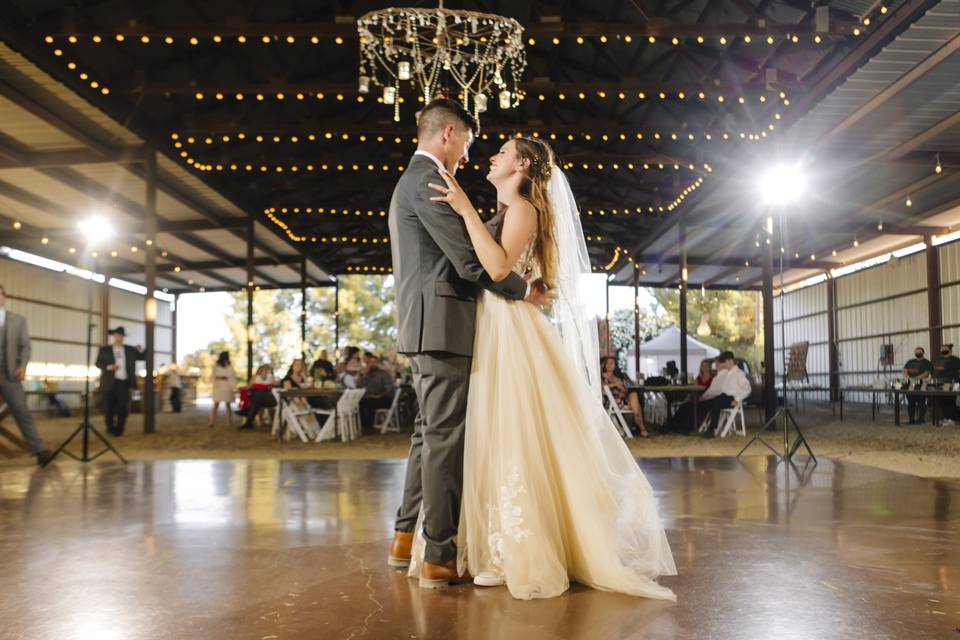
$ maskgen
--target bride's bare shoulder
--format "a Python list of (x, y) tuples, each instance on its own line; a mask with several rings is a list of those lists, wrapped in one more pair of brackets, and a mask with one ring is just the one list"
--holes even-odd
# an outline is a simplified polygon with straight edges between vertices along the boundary
[(518, 199), (518, 201), (508, 206), (503, 212), (505, 222), (512, 218), (514, 222), (535, 223), (537, 218), (536, 210), (532, 204), (528, 201), (523, 199)]

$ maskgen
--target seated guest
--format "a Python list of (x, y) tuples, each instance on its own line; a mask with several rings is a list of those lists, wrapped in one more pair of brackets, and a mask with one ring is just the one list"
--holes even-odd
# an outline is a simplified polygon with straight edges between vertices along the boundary
[(717, 361), (717, 374), (701, 398), (700, 406), (704, 412), (710, 412), (710, 424), (704, 436), (710, 438), (715, 436), (720, 414), (722, 410), (736, 407), (751, 395), (751, 385), (744, 372), (737, 366), (734, 354), (730, 350), (720, 354)]
[[(924, 357), (925, 353), (923, 347), (918, 346), (915, 350), (915, 358), (908, 361), (905, 365), (903, 371), (904, 376), (911, 382), (922, 382), (931, 378), (934, 370), (932, 363)], [(925, 397), (921, 396), (907, 395), (909, 424), (916, 424), (915, 415), (919, 418), (918, 423), (924, 423), (927, 405)]]
[(700, 364), (699, 372), (695, 379), (695, 384), (699, 386), (709, 387), (713, 379), (714, 375), (711, 369), (712, 363), (712, 359), (703, 359)]
[(281, 380), (280, 385), (285, 389), (290, 389), (294, 388), (299, 389), (309, 386), (306, 372), (305, 363), (302, 358), (296, 358), (292, 363), (285, 377)]
[[(704, 436), (709, 438), (715, 436), (720, 414), (723, 409), (735, 408), (751, 394), (751, 385), (743, 371), (737, 367), (733, 352), (725, 351), (717, 358), (717, 375), (712, 379), (709, 387), (703, 394), (699, 403), (698, 421), (709, 413), (710, 425)], [(686, 402), (679, 407), (667, 426), (667, 430), (682, 433), (689, 433), (697, 429), (698, 425), (693, 422), (694, 406), (692, 402)]]
[(358, 387), (358, 383), (364, 364), (358, 352), (352, 355), (349, 359), (345, 361), (344, 370), (340, 379), (344, 387), (353, 389)]
[(372, 429), (377, 409), (389, 409), (392, 404), (394, 393), (394, 380), (392, 375), (380, 366), (380, 358), (369, 352), (364, 353), (365, 365), (357, 380), (357, 388), (365, 388), (366, 392), (360, 401), (359, 409), (362, 428), (367, 429)]
[(253, 430), (254, 422), (261, 411), (276, 406), (276, 400), (273, 396), (271, 389), (275, 384), (272, 367), (266, 364), (260, 366), (249, 383), (249, 403), (246, 409), (246, 420), (238, 429), (243, 430)]
[[(956, 383), (960, 377), (960, 359), (952, 354), (953, 343), (941, 345), (940, 356), (934, 363), (934, 377), (938, 382), (948, 384)], [(957, 417), (956, 397), (951, 396), (939, 398), (939, 403), (942, 413), (940, 425), (953, 425)]]
[(620, 370), (615, 358), (609, 356), (601, 357), (600, 363), (602, 376), (602, 383), (609, 388), (620, 410), (625, 410), (629, 409), (633, 416), (641, 437), (648, 438), (649, 434), (646, 430), (641, 403), (637, 391), (630, 391), (627, 387), (628, 378)]
[(311, 377), (318, 381), (331, 380), (336, 378), (336, 372), (333, 364), (328, 358), (328, 354), (327, 350), (322, 350), (316, 360), (311, 367), (310, 372)]

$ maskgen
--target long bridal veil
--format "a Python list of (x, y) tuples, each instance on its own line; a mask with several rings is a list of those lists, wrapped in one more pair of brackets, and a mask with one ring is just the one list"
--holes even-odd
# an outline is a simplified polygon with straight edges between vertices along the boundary
[(589, 286), (590, 261), (575, 199), (566, 177), (559, 167), (553, 166), (547, 194), (553, 210), (554, 231), (558, 252), (555, 316), (562, 343), (574, 370), (581, 373), (583, 385), (574, 385), (577, 404), (581, 407), (586, 428), (592, 437), (588, 440), (597, 450), (582, 458), (599, 465), (613, 492), (617, 503), (616, 524), (613, 541), (620, 559), (625, 566), (651, 578), (661, 575), (675, 575), (676, 567), (658, 513), (656, 501), (652, 489), (607, 413), (602, 404), (597, 325), (586, 304), (585, 288)]

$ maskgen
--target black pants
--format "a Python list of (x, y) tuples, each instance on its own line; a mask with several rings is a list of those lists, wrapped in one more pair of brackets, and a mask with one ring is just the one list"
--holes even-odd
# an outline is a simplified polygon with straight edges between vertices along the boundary
[(251, 390), (246, 417), (243, 427), (252, 427), (256, 418), (263, 409), (275, 407), (277, 403), (270, 389), (262, 388)]
[(103, 402), (105, 422), (108, 433), (112, 435), (122, 435), (124, 431), (129, 408), (129, 402), (130, 382), (125, 380), (114, 380), (113, 384), (104, 394)]
[(716, 435), (721, 410), (732, 408), (735, 398), (725, 394), (721, 394), (717, 396), (706, 400), (700, 400), (700, 405), (701, 415), (710, 414), (710, 424), (708, 434)]
[(957, 420), (957, 410), (956, 397), (948, 397), (938, 398), (933, 401), (939, 402), (939, 406), (941, 413), (940, 420)]
[(926, 398), (922, 396), (911, 396), (907, 396), (909, 422), (913, 422), (918, 413), (919, 422), (924, 422), (927, 407)]
[(172, 410), (175, 413), (180, 413), (182, 409), (182, 405), (181, 398), (182, 389), (174, 387), (175, 388), (171, 388), (170, 394), (170, 398), (169, 398)]
[(372, 429), (375, 419), (377, 409), (389, 409), (392, 403), (392, 395), (388, 396), (368, 398), (362, 397), (359, 404), (359, 410), (361, 425), (364, 430)]

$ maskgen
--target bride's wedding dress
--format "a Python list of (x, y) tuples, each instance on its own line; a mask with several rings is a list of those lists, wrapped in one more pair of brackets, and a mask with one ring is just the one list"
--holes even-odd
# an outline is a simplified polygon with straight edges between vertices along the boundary
[[(482, 292), (479, 301), (466, 423), (463, 490), (458, 540), (459, 569), (502, 578), (513, 597), (524, 599), (555, 597), (566, 591), (571, 580), (599, 589), (659, 599), (675, 599), (673, 592), (655, 582), (656, 576), (677, 574), (674, 562), (659, 516), (654, 492), (587, 381), (565, 349), (558, 329), (535, 306)], [(416, 576), (423, 556), (422, 541), (416, 541), (409, 575)], [(535, 267), (529, 246), (514, 269), (521, 274)]]

